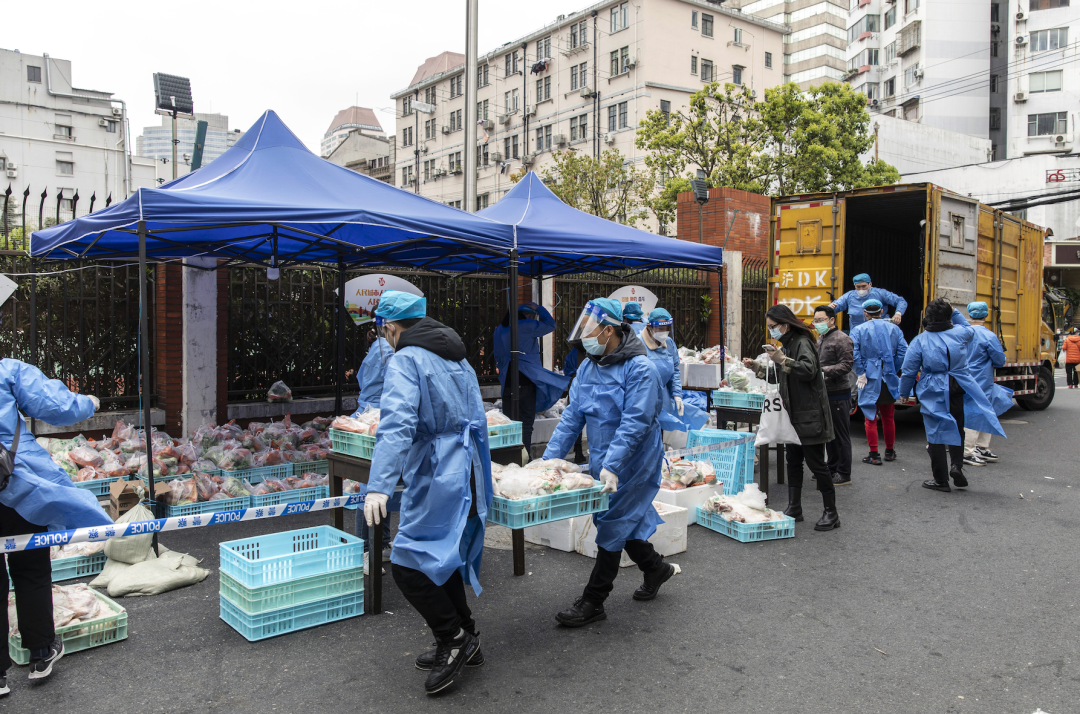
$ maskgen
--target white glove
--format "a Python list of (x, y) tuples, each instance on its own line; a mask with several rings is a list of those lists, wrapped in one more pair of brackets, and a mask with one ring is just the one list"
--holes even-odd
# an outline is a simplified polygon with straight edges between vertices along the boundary
[(901, 323), (902, 318), (902, 314), (900, 313), (894, 313), (892, 320), (893, 324), (898, 325)]
[(94, 408), (95, 412), (100, 410), (100, 400), (96, 396), (90, 395), (85, 395), (92, 401)]
[(372, 526), (379, 523), (386, 517), (387, 513), (386, 505), (389, 499), (388, 495), (376, 492), (368, 492), (365, 497), (364, 508), (364, 514), (365, 520), (368, 526)]
[(606, 469), (602, 469), (600, 476), (600, 480), (603, 485), (600, 493), (612, 493), (616, 492), (618, 483), (618, 476), (612, 472)]
[(865, 388), (868, 382), (867, 378), (865, 374), (858, 376), (857, 383), (857, 387), (860, 391)]
[(675, 397), (674, 401), (675, 401), (677, 412), (679, 416), (684, 416), (684, 405), (683, 401), (681, 397)]

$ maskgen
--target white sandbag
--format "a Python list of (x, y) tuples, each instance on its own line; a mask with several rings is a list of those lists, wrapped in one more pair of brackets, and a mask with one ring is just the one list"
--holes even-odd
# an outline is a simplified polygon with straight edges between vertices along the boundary
[[(107, 589), (112, 580), (121, 573), (132, 566), (133, 564), (107, 559), (102, 571), (98, 574), (96, 578), (89, 583), (91, 587)], [(154, 560), (158, 557), (152, 548), (149, 548), (145, 560)], [(163, 553), (168, 552), (163, 546), (159, 546), (159, 550)]]
[(197, 560), (189, 555), (173, 552), (161, 553), (160, 558), (132, 565), (119, 574), (111, 581), (108, 591), (111, 597), (154, 595), (201, 582), (208, 576), (210, 571), (197, 566)]
[[(132, 564), (143, 562), (151, 549), (153, 538), (153, 533), (149, 532), (145, 534), (113, 538), (107, 541), (104, 551), (109, 560)], [(135, 506), (117, 520), (117, 524), (142, 521), (155, 520), (152, 511), (140, 504)]]

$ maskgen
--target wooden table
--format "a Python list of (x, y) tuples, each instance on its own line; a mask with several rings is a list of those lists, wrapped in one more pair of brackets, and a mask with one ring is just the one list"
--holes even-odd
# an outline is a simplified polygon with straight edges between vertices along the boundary
[[(769, 494), (769, 451), (775, 448), (777, 455), (777, 470), (776, 481), (778, 485), (785, 485), (786, 449), (784, 443), (773, 446), (759, 446), (759, 488), (768, 498)], [(746, 424), (750, 432), (750, 425), (756, 425), (760, 423), (761, 411), (729, 407), (711, 406), (712, 410), (716, 413), (717, 427), (728, 422), (733, 422), (738, 430), (738, 424)]]
[[(365, 614), (382, 614), (382, 587), (383, 573), (382, 544), (384, 523), (381, 522), (368, 529), (367, 550), (369, 554), (368, 573), (365, 577)], [(327, 456), (329, 467), (329, 488), (331, 497), (343, 496), (343, 480), (351, 480), (367, 485), (370, 475), (371, 460), (329, 451)], [(523, 447), (519, 445), (490, 450), (491, 458), (494, 463), (523, 465), (522, 460)], [(523, 529), (514, 529), (512, 533), (514, 575), (525, 575)], [(333, 527), (344, 531), (344, 508), (332, 509)]]

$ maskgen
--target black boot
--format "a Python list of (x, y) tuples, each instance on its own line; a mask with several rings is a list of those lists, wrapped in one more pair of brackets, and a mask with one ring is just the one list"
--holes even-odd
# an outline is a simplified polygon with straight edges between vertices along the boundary
[(661, 567), (654, 573), (645, 575), (643, 584), (634, 591), (632, 598), (637, 601), (649, 601), (656, 597), (661, 586), (665, 583), (680, 570), (674, 565), (667, 563), (661, 563)]
[(479, 639), (462, 628), (456, 637), (438, 641), (430, 672), (425, 682), (425, 689), (428, 694), (434, 694), (452, 685), (466, 663), (474, 657), (479, 647)]
[[(430, 671), (436, 659), (437, 649), (434, 649), (418, 655), (414, 663), (415, 667), (419, 670), (424, 671)], [(466, 661), (465, 666), (470, 668), (483, 666), (485, 660), (478, 643), (476, 649), (470, 658)], [(471, 634), (479, 640), (479, 633), (473, 633)], [(438, 642), (434, 643), (437, 648)]]
[(951, 487), (949, 485), (949, 467), (947, 453), (947, 446), (940, 444), (930, 444), (926, 447), (930, 457), (934, 479), (930, 481), (923, 482), (922, 486), (927, 489), (945, 492), (951, 492)]
[(579, 627), (598, 621), (606, 619), (606, 614), (602, 603), (597, 603), (587, 600), (583, 597), (578, 597), (573, 606), (557, 614), (556, 619), (561, 625), (574, 628)]
[(954, 483), (957, 488), (964, 488), (969, 485), (965, 475), (961, 466), (955, 464), (951, 466), (950, 475)]
[(797, 522), (802, 522), (804, 519), (801, 504), (801, 487), (794, 487), (788, 486), (788, 495), (789, 497), (788, 504), (784, 511), (784, 515), (792, 518)]
[(836, 510), (835, 493), (834, 491), (822, 493), (824, 505), (824, 511), (822, 517), (815, 525), (815, 531), (826, 531), (839, 528), (841, 524)]

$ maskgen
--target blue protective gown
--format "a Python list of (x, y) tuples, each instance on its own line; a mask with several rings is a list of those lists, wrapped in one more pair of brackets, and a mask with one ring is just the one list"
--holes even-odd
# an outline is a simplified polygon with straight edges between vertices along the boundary
[(357, 413), (362, 413), (367, 405), (376, 409), (380, 408), (380, 401), (383, 389), (386, 366), (395, 351), (384, 338), (379, 337), (370, 346), (367, 354), (357, 374), (360, 391), (358, 398)]
[[(1004, 365), (1006, 361), (1006, 356), (999, 339), (992, 331), (984, 326), (976, 326), (972, 328), (974, 334), (969, 359), (969, 369), (974, 379), (980, 386), (984, 396), (988, 399), (997, 415), (1003, 414), (1013, 406), (1012, 396), (1014, 391), (994, 382), (995, 369)], [(965, 413), (972, 407), (968, 405), (968, 399), (965, 395)]]
[[(13, 472), (6, 489), (0, 492), (0, 503), (14, 509), (28, 522), (55, 530), (62, 530), (111, 524), (112, 520), (99, 505), (96, 497), (88, 491), (75, 487), (68, 474), (53, 461), (47, 451), (37, 443), (28, 426), (23, 421)], [(14, 359), (2, 359), (0, 363), (0, 441), (10, 449), (20, 409), (27, 416), (59, 426), (66, 426), (88, 418), (95, 412), (90, 397), (73, 394), (61, 381), (49, 379), (37, 368)]]
[(623, 549), (627, 540), (648, 540), (662, 521), (651, 504), (659, 491), (661, 466), (664, 452), (658, 418), (663, 404), (663, 387), (653, 362), (641, 354), (616, 364), (601, 366), (591, 359), (584, 360), (571, 387), (568, 404), (545, 451), (544, 459), (561, 458), (571, 450), (582, 428), (586, 428), (590, 454), (590, 474), (597, 480), (605, 467), (619, 477), (617, 491), (610, 495), (609, 510), (595, 515), (596, 543), (605, 550), (616, 552)]
[[(481, 590), (479, 579), (484, 537), (484, 525), (492, 496), (490, 458), (486, 417), (475, 372), (465, 360), (451, 361), (418, 346), (408, 346), (397, 351), (387, 367), (381, 404), (381, 416), (367, 490), (392, 495), (400, 477), (403, 481), (399, 528), (393, 543), (391, 563), (422, 571), (437, 585), (442, 585), (457, 570), (478, 596)], [(468, 518), (472, 502), (470, 478), (475, 482), (477, 516)]]
[(965, 428), (1005, 436), (993, 409), (969, 370), (969, 352), (975, 331), (970, 327), (955, 326), (951, 329), (940, 332), (922, 332), (910, 343), (903, 365), (903, 373), (900, 381), (899, 396), (911, 396), (913, 387), (920, 404), (928, 443), (958, 446), (963, 444), (963, 438), (949, 410), (949, 376), (953, 377), (966, 394), (964, 412)]
[[(544, 369), (540, 351), (539, 338), (551, 333), (556, 329), (555, 320), (545, 308), (540, 306), (538, 311), (539, 321), (530, 319), (520, 319), (518, 325), (518, 340), (519, 348), (518, 363), (519, 373), (528, 377), (537, 387), (536, 413), (541, 413), (551, 408), (563, 395), (570, 383), (570, 378)], [(500, 383), (505, 389), (506, 376), (509, 372), (511, 327), (504, 327), (500, 324), (494, 331), (494, 347)]]
[(628, 325), (633, 329), (636, 334), (640, 335), (646, 326), (646, 323), (642, 322), (627, 322)]
[(851, 331), (850, 336), (853, 343), (854, 367), (855, 375), (865, 375), (867, 379), (866, 387), (859, 391), (859, 404), (868, 420), (875, 420), (883, 380), (893, 398), (899, 396), (899, 368), (902, 364), (907, 350), (907, 344), (901, 329), (892, 323), (881, 319), (874, 319), (863, 323)]
[(683, 397), (681, 382), (680, 359), (673, 339), (667, 336), (666, 344), (656, 349), (651, 349), (646, 341), (647, 355), (657, 369), (662, 385), (663, 409), (659, 417), (662, 429), (670, 431), (686, 431), (700, 428), (708, 422), (708, 414), (695, 406), (684, 401), (684, 415), (679, 417), (674, 399)]
[(886, 320), (890, 314), (889, 307), (893, 307), (895, 312), (906, 313), (908, 305), (904, 298), (896, 294), (878, 287), (870, 287), (867, 297), (859, 297), (855, 290), (848, 291), (836, 300), (835, 307), (836, 312), (847, 311), (847, 324), (850, 331), (866, 321), (862, 305), (870, 299), (878, 299), (884, 307), (882, 315)]

